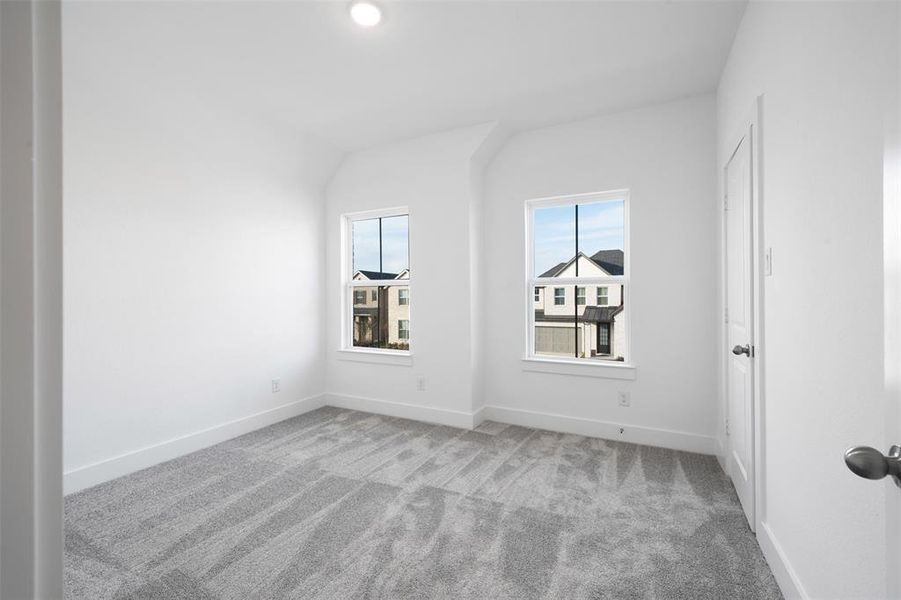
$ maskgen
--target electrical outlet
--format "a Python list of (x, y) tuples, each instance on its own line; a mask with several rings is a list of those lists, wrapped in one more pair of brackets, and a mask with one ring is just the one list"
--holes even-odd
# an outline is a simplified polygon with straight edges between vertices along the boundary
[(620, 391), (618, 394), (619, 402), (619, 406), (624, 407), (628, 407), (631, 405), (631, 401), (630, 392), (626, 391)]
[(276, 378), (271, 380), (271, 389), (272, 393), (276, 393), (280, 392), (280, 378)]
[(424, 377), (418, 377), (417, 382), (417, 390), (420, 391), (425, 391), (426, 387), (426, 382)]

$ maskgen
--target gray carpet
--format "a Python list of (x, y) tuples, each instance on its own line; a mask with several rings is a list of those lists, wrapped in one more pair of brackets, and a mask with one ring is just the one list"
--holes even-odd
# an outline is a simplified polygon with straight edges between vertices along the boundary
[(782, 598), (744, 518), (731, 485), (712, 457), (487, 422), (471, 431), (326, 407), (219, 445), (66, 497), (66, 598), (104, 599), (391, 598), (662, 598), (673, 599)]

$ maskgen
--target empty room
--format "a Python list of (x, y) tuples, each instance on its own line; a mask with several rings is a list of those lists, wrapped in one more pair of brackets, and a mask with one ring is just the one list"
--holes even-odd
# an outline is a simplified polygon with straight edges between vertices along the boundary
[(746, 599), (901, 600), (901, 1), (790, 1), (0, 0), (0, 596), (2, 600), (489, 599)]

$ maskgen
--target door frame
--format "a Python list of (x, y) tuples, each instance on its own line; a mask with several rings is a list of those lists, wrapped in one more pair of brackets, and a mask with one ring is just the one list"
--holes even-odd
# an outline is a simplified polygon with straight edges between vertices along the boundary
[(4, 356), (0, 368), (2, 416), (0, 423), (0, 488), (0, 526), (3, 536), (0, 545), (0, 597), (62, 599), (64, 590), (63, 457), (63, 247), (62, 90), (61, 5), (58, 0), (18, 2), (0, 2), (0, 120), (4, 126), (0, 166), (4, 176), (0, 188), (0, 237), (2, 241), (2, 270), (0, 274), (0, 351)]
[(751, 159), (751, 217), (752, 221), (751, 246), (752, 345), (753, 349), (752, 363), (753, 401), (751, 421), (754, 465), (752, 474), (754, 490), (753, 505), (749, 511), (753, 516), (750, 524), (752, 531), (758, 532), (765, 521), (765, 486), (766, 482), (765, 443), (765, 335), (764, 286), (766, 253), (764, 220), (762, 122), (764, 95), (756, 96), (752, 105), (743, 118), (735, 124), (727, 146), (723, 150), (719, 196), (721, 277), (720, 294), (721, 321), (720, 326), (720, 380), (722, 441), (724, 445), (720, 453), (721, 465), (730, 477), (729, 442), (726, 432), (726, 421), (729, 417), (728, 388), (728, 372), (729, 346), (726, 316), (727, 299), (726, 196), (726, 169), (741, 141), (746, 138), (750, 144), (749, 152)]

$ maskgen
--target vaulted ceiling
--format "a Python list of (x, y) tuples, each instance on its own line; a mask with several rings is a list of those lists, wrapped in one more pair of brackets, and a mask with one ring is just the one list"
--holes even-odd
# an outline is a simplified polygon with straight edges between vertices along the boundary
[(714, 91), (745, 6), (744, 2), (490, 2), (381, 2), (385, 18), (379, 27), (363, 30), (350, 21), (346, 2), (68, 2), (64, 6), (65, 67), (93, 85), (98, 94), (136, 87), (199, 97), (211, 105), (258, 117), (280, 127), (293, 128), (345, 151), (469, 124), (499, 120), (513, 129), (535, 127)]

